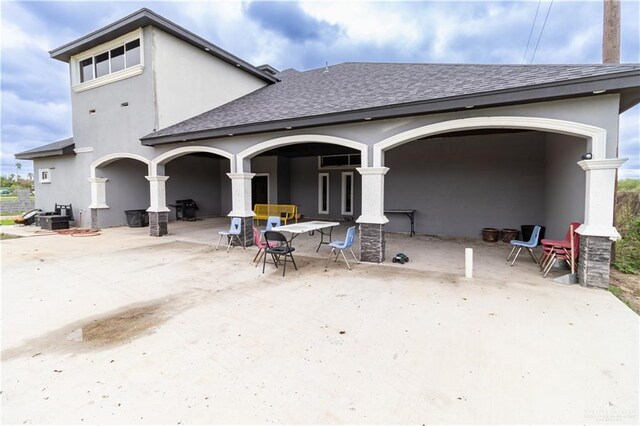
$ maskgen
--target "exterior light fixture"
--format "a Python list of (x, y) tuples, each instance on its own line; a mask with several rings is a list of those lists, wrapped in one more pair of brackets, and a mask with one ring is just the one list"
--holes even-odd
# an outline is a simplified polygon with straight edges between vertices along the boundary
[(474, 105), (468, 105), (470, 106), (465, 106), (466, 109), (469, 109), (474, 108)]
[(601, 94), (606, 92), (606, 90), (596, 90), (591, 93), (595, 94)]
[(369, 117), (365, 117), (364, 120), (367, 121), (371, 120), (373, 118)]
[(581, 157), (582, 160), (591, 160), (593, 158), (592, 153), (588, 152), (584, 154)]
[(289, 126), (284, 128), (287, 130), (289, 130), (293, 128)]
[(233, 133), (229, 133), (228, 136), (233, 136), (234, 134)]
[(209, 50), (210, 52), (210, 48), (206, 47), (203, 49), (208, 52)]

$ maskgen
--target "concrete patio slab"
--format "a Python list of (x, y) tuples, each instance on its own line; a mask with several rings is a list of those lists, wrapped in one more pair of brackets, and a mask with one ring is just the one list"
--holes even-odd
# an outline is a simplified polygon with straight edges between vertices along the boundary
[(389, 236), (389, 253), (402, 250), (412, 258), (406, 266), (358, 264), (349, 272), (341, 262), (324, 270), (328, 247), (315, 254), (316, 237), (302, 236), (296, 240), (298, 271), (288, 268), (286, 278), (269, 263), (265, 275), (251, 263), (256, 248), (214, 251), (215, 231), (228, 222), (228, 218), (198, 222), (170, 224), (171, 236), (150, 238), (146, 228), (112, 228), (92, 237), (51, 235), (2, 241), (2, 421), (6, 423), (465, 423), (561, 423), (638, 424), (639, 318), (607, 291), (560, 285), (539, 277), (534, 264), (524, 256), (512, 269), (504, 262), (506, 246), (476, 244), (476, 278), (464, 279), (461, 260), (467, 243), (423, 237)]

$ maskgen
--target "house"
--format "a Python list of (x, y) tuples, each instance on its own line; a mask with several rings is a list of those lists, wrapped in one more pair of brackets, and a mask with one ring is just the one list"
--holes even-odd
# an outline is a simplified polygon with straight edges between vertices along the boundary
[(73, 203), (80, 226), (103, 227), (125, 224), (124, 210), (146, 209), (150, 216), (150, 234), (157, 237), (168, 233), (171, 200), (196, 199), (202, 215), (224, 215), (243, 218), (244, 240), (251, 244), (254, 202), (293, 203), (305, 217), (355, 220), (360, 226), (360, 253), (364, 261), (381, 262), (385, 259), (385, 233), (406, 231), (406, 218), (384, 214), (385, 209), (416, 209), (416, 232), (439, 235), (477, 237), (486, 225), (507, 228), (529, 223), (545, 224), (548, 237), (562, 238), (569, 221), (581, 221), (581, 284), (607, 287), (612, 239), (620, 237), (613, 225), (613, 204), (616, 170), (626, 161), (617, 157), (619, 114), (640, 102), (640, 65), (483, 65), (445, 64), (346, 63), (303, 72), (253, 66), (149, 10), (144, 9), (50, 52), (52, 58), (70, 63), (74, 137), (15, 155), (19, 158), (35, 160), (37, 207), (45, 209), (57, 202)]

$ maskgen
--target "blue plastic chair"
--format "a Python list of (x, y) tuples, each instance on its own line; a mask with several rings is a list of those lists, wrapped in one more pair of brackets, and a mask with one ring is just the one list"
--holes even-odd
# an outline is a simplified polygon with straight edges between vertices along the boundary
[(345, 255), (343, 250), (349, 249), (355, 261), (359, 264), (359, 262), (352, 249), (352, 246), (354, 242), (356, 233), (356, 226), (351, 226), (353, 227), (348, 228), (345, 239), (344, 241), (335, 241), (328, 244), (332, 249), (329, 258), (325, 267), (325, 271), (326, 270), (331, 260), (334, 252), (336, 256), (335, 261), (337, 261), (340, 253), (341, 253), (349, 270), (352, 270)]
[(281, 218), (277, 216), (271, 216), (267, 218), (266, 227), (265, 231), (271, 231), (274, 227), (278, 227), (281, 226)]
[(215, 250), (218, 250), (221, 240), (225, 235), (227, 238), (227, 252), (229, 252), (233, 238), (236, 238), (239, 243), (242, 247), (246, 249), (246, 248), (240, 238), (241, 233), (242, 221), (240, 217), (233, 217), (231, 223), (229, 231), (219, 231), (220, 237), (217, 245)]
[(533, 249), (538, 246), (539, 238), (541, 227), (538, 225), (534, 226), (534, 227), (529, 241), (511, 240), (510, 243), (513, 247), (507, 259), (507, 263), (516, 249), (518, 249), (515, 256), (512, 261), (511, 266), (515, 264), (517, 258), (523, 248), (526, 248), (534, 261), (539, 264), (539, 261), (535, 255)]

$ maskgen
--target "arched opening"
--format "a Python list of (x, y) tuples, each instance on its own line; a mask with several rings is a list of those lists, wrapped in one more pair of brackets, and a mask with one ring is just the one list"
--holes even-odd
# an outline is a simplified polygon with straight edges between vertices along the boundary
[[(232, 172), (234, 156), (219, 149), (205, 146), (191, 146), (178, 148), (164, 153), (155, 158), (151, 164), (152, 173), (168, 176), (165, 185), (167, 207), (171, 209), (169, 216), (169, 221), (183, 220), (188, 221), (196, 219), (225, 216), (232, 209), (231, 200), (231, 182), (226, 173)], [(185, 207), (185, 200), (192, 200), (197, 208)]]
[(238, 170), (257, 174), (252, 179), (252, 193), (251, 206), (258, 204), (279, 204), (296, 205), (298, 214), (306, 219), (339, 220), (354, 220), (360, 215), (361, 203), (361, 176), (354, 170), (358, 167), (368, 167), (367, 145), (346, 139), (321, 135), (298, 135), (270, 140), (256, 145), (238, 155)]
[[(386, 150), (383, 164), (390, 168), (385, 177), (385, 208), (414, 208), (416, 233), (441, 236), (478, 238), (483, 228), (520, 229), (521, 225), (538, 224), (545, 226), (547, 236), (562, 238), (570, 221), (584, 221), (585, 201), (585, 176), (583, 170), (576, 164), (587, 150), (587, 138), (551, 132), (518, 128), (479, 128), (432, 134), (413, 139), (408, 143), (399, 143)], [(406, 219), (390, 214), (385, 229), (391, 232), (406, 232)]]
[(98, 176), (107, 179), (105, 190), (105, 203), (109, 208), (100, 208), (99, 227), (107, 227), (127, 225), (126, 210), (146, 210), (149, 206), (149, 183), (145, 177), (149, 171), (148, 163), (137, 158), (125, 157), (112, 157), (107, 160), (94, 163), (92, 167), (92, 173), (94, 177)]

